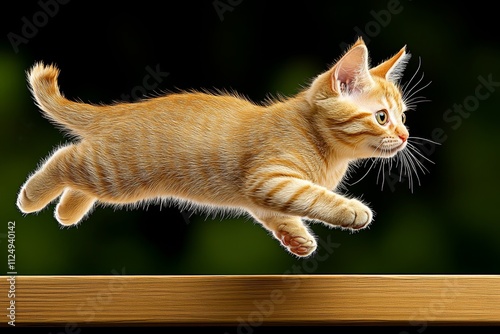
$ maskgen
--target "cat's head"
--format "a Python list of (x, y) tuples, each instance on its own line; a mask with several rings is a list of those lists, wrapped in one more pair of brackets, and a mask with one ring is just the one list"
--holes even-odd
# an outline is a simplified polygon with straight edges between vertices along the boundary
[(410, 56), (403, 47), (397, 54), (373, 68), (369, 67), (368, 49), (361, 38), (327, 71), (316, 78), (305, 92), (307, 101), (316, 109), (316, 121), (325, 139), (338, 151), (350, 158), (391, 157), (406, 147), (409, 133), (405, 125), (405, 112), (407, 108), (398, 82)]

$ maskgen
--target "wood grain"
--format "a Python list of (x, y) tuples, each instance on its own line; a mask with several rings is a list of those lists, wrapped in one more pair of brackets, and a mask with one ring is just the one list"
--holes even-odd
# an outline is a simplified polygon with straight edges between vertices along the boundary
[[(16, 276), (15, 287), (16, 325), (72, 325), (77, 326), (112, 325), (231, 325), (256, 327), (264, 325), (327, 325), (366, 324), (422, 326), (430, 324), (500, 324), (500, 276), (446, 275), (354, 275), (231, 276)], [(4, 311), (9, 304), (8, 293), (10, 285), (6, 276), (2, 276), (0, 284), (0, 302)], [(8, 321), (2, 321), (1, 326), (6, 326)]]

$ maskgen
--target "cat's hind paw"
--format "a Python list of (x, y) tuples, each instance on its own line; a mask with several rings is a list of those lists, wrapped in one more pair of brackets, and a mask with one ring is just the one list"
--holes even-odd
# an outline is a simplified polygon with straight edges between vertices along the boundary
[(281, 225), (279, 231), (275, 233), (276, 238), (280, 240), (283, 246), (285, 246), (288, 250), (290, 252), (300, 257), (306, 257), (312, 254), (316, 250), (317, 246), (316, 240), (308, 233), (305, 235), (294, 234), (293, 232), (287, 230), (287, 225)]
[(31, 200), (30, 199), (27, 194), (26, 189), (23, 187), (20, 192), (18, 196), (16, 204), (20, 211), (24, 213), (30, 213), (38, 211), (40, 209), (36, 203)]

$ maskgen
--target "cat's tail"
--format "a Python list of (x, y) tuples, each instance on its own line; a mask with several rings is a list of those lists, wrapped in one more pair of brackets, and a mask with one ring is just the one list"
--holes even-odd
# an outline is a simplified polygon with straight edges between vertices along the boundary
[(38, 62), (28, 71), (27, 76), (31, 91), (38, 106), (44, 112), (44, 116), (62, 127), (73, 135), (82, 136), (85, 134), (85, 130), (90, 128), (94, 122), (96, 110), (97, 107), (89, 104), (71, 101), (65, 98), (60, 91), (57, 80), (59, 73), (59, 69), (53, 65), (45, 65), (41, 62)]

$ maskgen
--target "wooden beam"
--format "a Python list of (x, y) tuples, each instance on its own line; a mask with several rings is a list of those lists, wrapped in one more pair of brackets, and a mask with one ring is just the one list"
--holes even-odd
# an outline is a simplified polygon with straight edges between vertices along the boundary
[[(66, 326), (129, 325), (227, 325), (254, 327), (272, 325), (330, 325), (367, 324), (417, 326), (436, 324), (453, 325), (500, 324), (500, 275), (335, 275), (177, 276), (133, 276), (114, 275), (110, 276), (16, 276), (14, 281), (3, 275), (0, 284), (0, 303), (7, 316), (0, 326), (8, 326), (10, 301), (15, 301), (15, 326), (29, 325)], [(14, 288), (16, 298), (10, 298), (8, 292)]]

